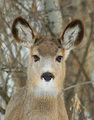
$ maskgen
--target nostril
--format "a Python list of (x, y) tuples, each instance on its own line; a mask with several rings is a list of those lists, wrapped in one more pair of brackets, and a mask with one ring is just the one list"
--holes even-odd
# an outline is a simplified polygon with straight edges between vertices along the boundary
[(42, 77), (42, 79), (43, 77), (45, 81), (49, 81), (53, 78), (54, 78), (53, 74), (48, 72), (47, 72), (43, 74)]

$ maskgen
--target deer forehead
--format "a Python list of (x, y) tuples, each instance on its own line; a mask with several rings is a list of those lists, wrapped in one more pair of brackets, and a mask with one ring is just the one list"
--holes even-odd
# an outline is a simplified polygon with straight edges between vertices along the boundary
[(59, 41), (59, 40), (51, 38), (47, 39), (49, 38), (45, 38), (41, 39), (42, 38), (38, 39), (35, 45), (37, 49), (34, 50), (36, 51), (33, 50), (35, 54), (39, 53), (39, 55), (44, 56), (51, 55), (49, 56), (54, 56), (58, 53), (60, 52), (61, 53), (63, 49), (62, 50), (62, 46), (60, 42)]

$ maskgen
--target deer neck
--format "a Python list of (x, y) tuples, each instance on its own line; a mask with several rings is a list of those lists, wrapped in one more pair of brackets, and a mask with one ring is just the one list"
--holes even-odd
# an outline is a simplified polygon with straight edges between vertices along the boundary
[[(59, 108), (58, 103), (58, 96), (56, 97), (42, 97), (44, 96), (41, 97), (37, 96), (33, 94), (31, 95), (29, 95), (28, 101), (29, 99), (30, 103), (33, 103), (29, 105), (32, 107), (30, 107), (32, 110), (31, 109), (32, 113), (32, 114), (36, 114), (38, 117), (39, 119), (40, 116), (44, 118), (43, 119), (47, 117), (48, 120), (54, 120), (58, 120), (58, 106)], [(49, 119), (48, 118), (47, 116), (49, 116)]]
[[(33, 106), (34, 104), (35, 109), (39, 110), (41, 110), (39, 111), (43, 113), (45, 109), (46, 114), (48, 110), (48, 112), (51, 111), (49, 112), (54, 111), (56, 112), (58, 106), (57, 102), (57, 98), (49, 97), (51, 98), (46, 97), (42, 98), (44, 97), (40, 98), (42, 97), (34, 97), (33, 100), (34, 98), (33, 102), (34, 102)], [(36, 109), (36, 107), (37, 107), (37, 108)]]

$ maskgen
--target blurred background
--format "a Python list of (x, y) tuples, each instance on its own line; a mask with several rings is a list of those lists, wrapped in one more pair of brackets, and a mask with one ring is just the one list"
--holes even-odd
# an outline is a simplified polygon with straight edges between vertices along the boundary
[(4, 120), (4, 116), (6, 109), (8, 103), (13, 93), (20, 89), (22, 87), (26, 84), (27, 76), (28, 54), (28, 50), (21, 46), (17, 44), (12, 36), (11, 32), (11, 28), (13, 21), (17, 16), (21, 16), (25, 18), (29, 23), (32, 27), (33, 31), (38, 35), (52, 36), (61, 35), (63, 32), (66, 25), (74, 19), (79, 19), (83, 21), (85, 32), (84, 38), (80, 46), (76, 49), (72, 51), (68, 58), (66, 62), (66, 78), (64, 84), (64, 91), (63, 89), (65, 100), (66, 106), (69, 118), (69, 120), (94, 120), (94, 0), (0, 0), (0, 120)]

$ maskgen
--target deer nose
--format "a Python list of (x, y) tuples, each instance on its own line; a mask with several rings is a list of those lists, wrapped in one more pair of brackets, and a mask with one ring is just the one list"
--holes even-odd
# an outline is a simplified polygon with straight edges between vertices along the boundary
[(44, 78), (45, 81), (49, 81), (53, 78), (54, 80), (54, 75), (52, 73), (46, 72), (45, 74), (44, 72), (41, 78)]

